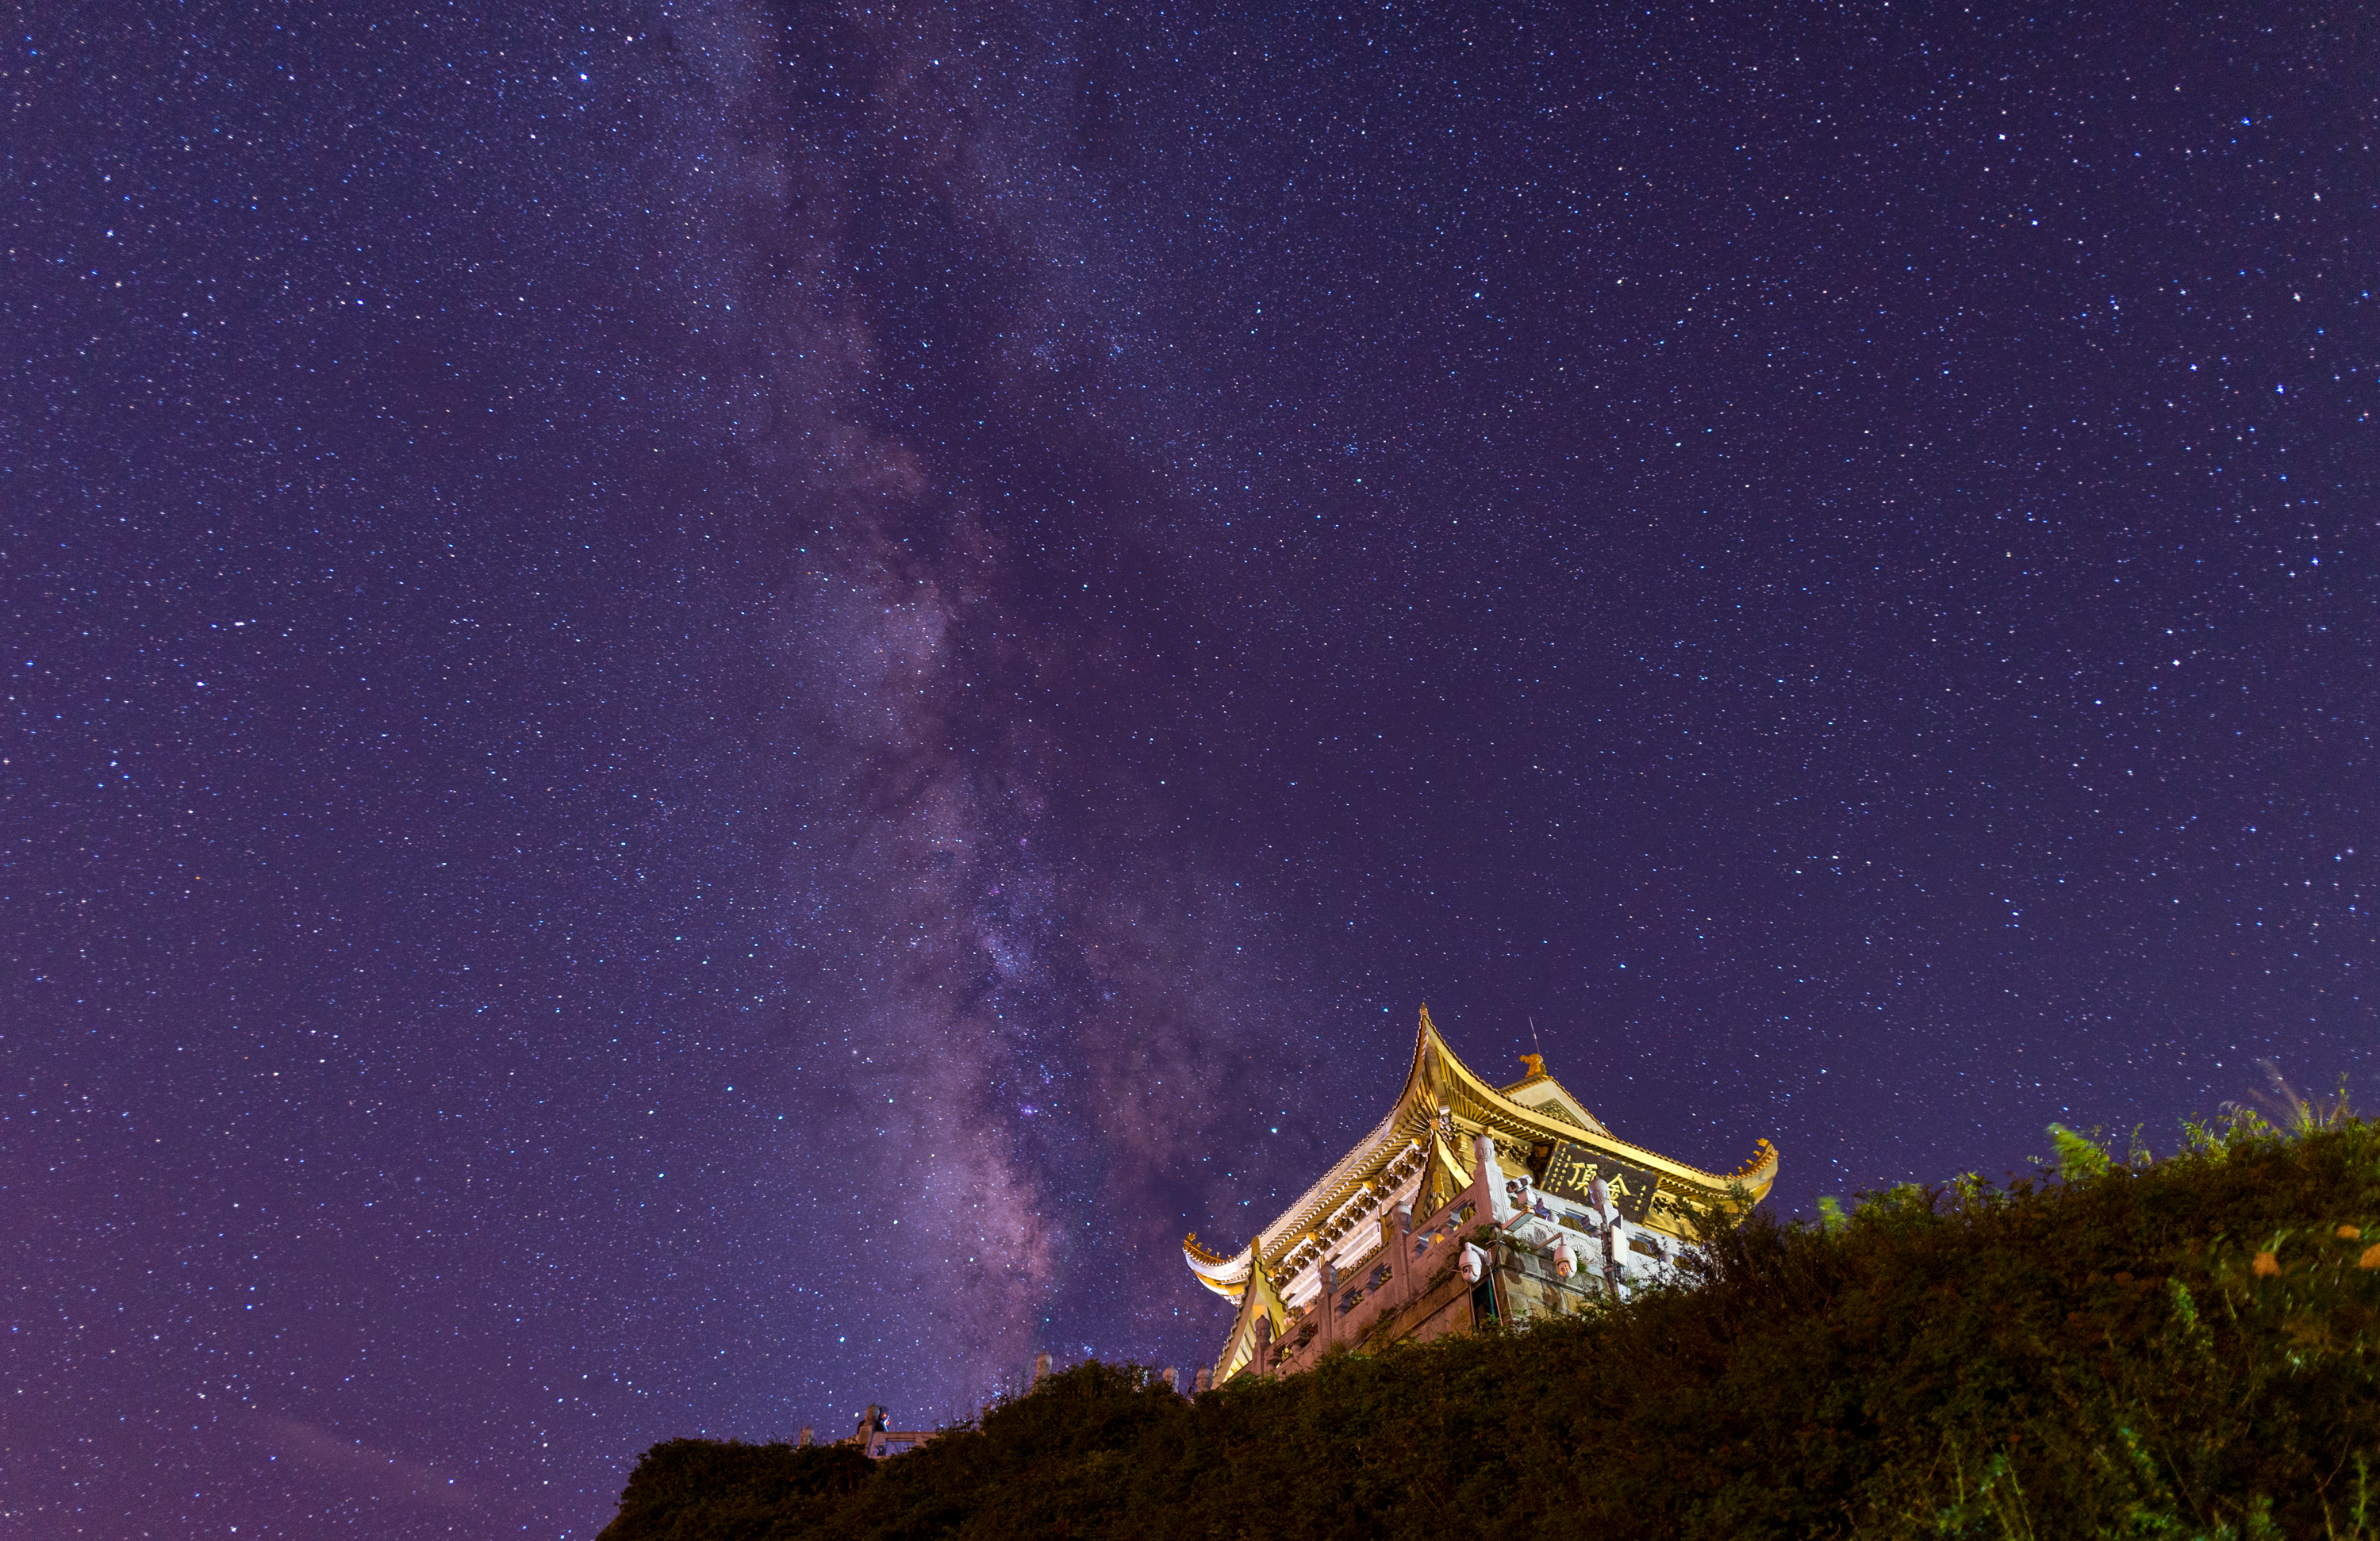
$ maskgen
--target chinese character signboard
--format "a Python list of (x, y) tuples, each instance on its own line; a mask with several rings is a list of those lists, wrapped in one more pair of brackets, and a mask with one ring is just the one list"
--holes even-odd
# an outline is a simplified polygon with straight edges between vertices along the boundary
[(1545, 1192), (1581, 1204), (1591, 1204), (1590, 1188), (1595, 1178), (1602, 1178), (1620, 1214), (1633, 1222), (1643, 1222), (1650, 1207), (1658, 1181), (1655, 1173), (1572, 1143), (1561, 1141), (1551, 1147), (1539, 1185)]

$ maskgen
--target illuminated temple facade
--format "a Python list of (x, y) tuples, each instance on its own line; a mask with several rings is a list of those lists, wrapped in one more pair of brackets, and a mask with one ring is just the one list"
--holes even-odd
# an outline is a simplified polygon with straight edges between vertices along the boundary
[(1333, 1347), (1428, 1340), (1498, 1318), (1511, 1322), (1578, 1311), (1598, 1298), (1621, 1298), (1663, 1277), (1694, 1249), (1697, 1210), (1738, 1218), (1773, 1186), (1779, 1156), (1767, 1138), (1740, 1170), (1724, 1175), (1703, 1171), (1617, 1138), (1530, 1054), (1523, 1079), (1500, 1088), (1482, 1079), (1449, 1050), (1424, 1007), (1411, 1068), (1394, 1107), (1363, 1140), (1237, 1254), (1219, 1256), (1187, 1237), (1184, 1255), (1199, 1281), (1237, 1306), (1212, 1385), (1245, 1373), (1290, 1373), (1309, 1367)]

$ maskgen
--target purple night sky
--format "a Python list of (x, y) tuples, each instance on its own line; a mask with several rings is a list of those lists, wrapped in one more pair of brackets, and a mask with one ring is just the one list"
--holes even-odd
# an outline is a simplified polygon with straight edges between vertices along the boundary
[(1229, 1315), (1181, 1265), (1184, 1232), (1232, 1248), (1377, 1119), (1401, 1081), (1421, 1002), (1490, 1076), (1531, 1047), (1620, 1134), (1720, 1171), (1776, 1139), (1785, 1211), (1868, 1185), (2022, 1167), (2053, 1119), (2170, 1148), (2177, 1120), (2288, 1076), (2374, 1097), (2376, 429), (2375, 33), (2355, 6), (2103, 7), (2054, 19), (1989, 6), (1176, 8), (639, 3), (599, 9), (56, 4), (20, 9), (6, 57), (8, 377), (0, 404), (0, 893), (6, 975), (0, 1008), (0, 1531), (30, 1536), (592, 1536), (638, 1451), (667, 1436), (839, 1434), (870, 1400), (909, 1426), (964, 1416), (1039, 1350), (1187, 1366), (1213, 1356)]

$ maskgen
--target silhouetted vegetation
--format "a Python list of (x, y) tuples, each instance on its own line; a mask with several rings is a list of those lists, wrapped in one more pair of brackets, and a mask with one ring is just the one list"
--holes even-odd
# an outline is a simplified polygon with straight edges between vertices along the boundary
[(779, 1541), (934, 1536), (1272, 1538), (1975, 1536), (2334, 1536), (2368, 1533), (2380, 1447), (2380, 1129), (2321, 1108), (2283, 1135), (2246, 1113), (2166, 1161), (2123, 1160), (2059, 1130), (2063, 1175), (1871, 1194), (1830, 1225), (1755, 1220), (1714, 1241), (1706, 1279), (1591, 1316), (1364, 1356), (1338, 1354), (1302, 1377), (1239, 1382), (1189, 1403), (1134, 1368), (1080, 1365), (922, 1449), (868, 1467), (853, 1451), (671, 1442), (645, 1457), (603, 1541)]

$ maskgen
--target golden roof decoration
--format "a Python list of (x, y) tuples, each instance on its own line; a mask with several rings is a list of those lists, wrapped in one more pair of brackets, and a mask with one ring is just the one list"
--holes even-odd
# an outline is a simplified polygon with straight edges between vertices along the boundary
[(1415, 1203), (1416, 1213), (1431, 1213), (1442, 1208), (1473, 1183), (1473, 1170), (1451, 1149), (1442, 1132), (1433, 1135), (1432, 1158)]
[(1287, 1306), (1260, 1259), (1255, 1257), (1251, 1247), (1252, 1266), (1246, 1282), (1240, 1292), (1240, 1307), (1223, 1353), (1214, 1369), (1214, 1384), (1220, 1385), (1234, 1377), (1256, 1356), (1258, 1347), (1257, 1322), (1269, 1321), (1272, 1338), (1278, 1340), (1290, 1320)]

